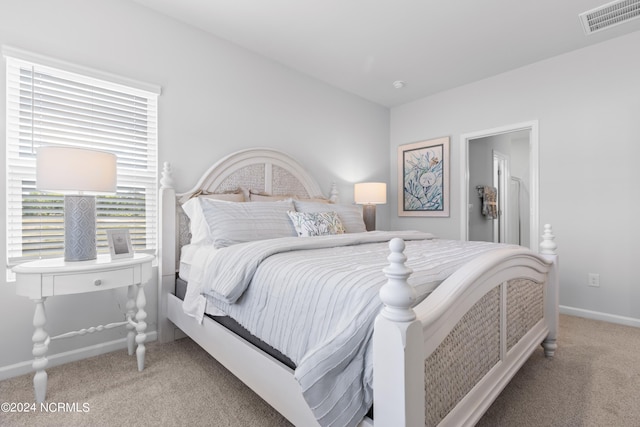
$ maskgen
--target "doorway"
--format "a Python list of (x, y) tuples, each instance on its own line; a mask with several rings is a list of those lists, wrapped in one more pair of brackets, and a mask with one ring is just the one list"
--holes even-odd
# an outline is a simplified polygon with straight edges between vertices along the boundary
[[(461, 135), (461, 164), (463, 178), (461, 182), (461, 235), (465, 240), (479, 240), (518, 244), (538, 251), (538, 121), (533, 121)], [(485, 188), (495, 195), (496, 207), (494, 211), (487, 208), (487, 199), (483, 196)]]

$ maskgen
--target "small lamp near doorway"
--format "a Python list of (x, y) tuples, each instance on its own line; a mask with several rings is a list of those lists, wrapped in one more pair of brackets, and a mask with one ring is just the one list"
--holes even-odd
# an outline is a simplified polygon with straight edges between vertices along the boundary
[(387, 204), (386, 189), (386, 183), (380, 182), (368, 182), (366, 183), (356, 183), (354, 187), (354, 203), (363, 205), (363, 217), (365, 225), (367, 231), (373, 231), (376, 227), (376, 204)]
[(96, 259), (97, 255), (96, 244), (96, 205), (95, 194), (112, 194), (116, 192), (117, 180), (116, 156), (111, 153), (89, 149), (61, 146), (44, 146), (38, 148), (36, 164), (36, 186), (38, 190), (64, 195), (64, 254), (65, 261), (83, 261)]

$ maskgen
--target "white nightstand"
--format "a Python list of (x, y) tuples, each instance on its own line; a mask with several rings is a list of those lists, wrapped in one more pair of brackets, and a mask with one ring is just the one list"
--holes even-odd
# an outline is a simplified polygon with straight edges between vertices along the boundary
[[(16, 294), (32, 299), (36, 305), (33, 322), (35, 331), (32, 337), (34, 361), (32, 366), (36, 372), (34, 378), (35, 399), (39, 403), (45, 401), (47, 384), (47, 374), (45, 370), (48, 362), (46, 355), (50, 341), (123, 326), (128, 328), (127, 340), (129, 356), (133, 354), (134, 342), (138, 344), (136, 352), (139, 372), (144, 369), (146, 316), (144, 309), (146, 302), (143, 287), (151, 278), (153, 255), (137, 253), (131, 258), (112, 259), (107, 255), (100, 255), (96, 260), (76, 262), (66, 262), (61, 258), (40, 260), (21, 264), (12, 268), (16, 275)], [(128, 293), (127, 312), (125, 321), (83, 329), (52, 337), (45, 331), (46, 321), (44, 303), (47, 297), (92, 292), (123, 287), (129, 286)]]

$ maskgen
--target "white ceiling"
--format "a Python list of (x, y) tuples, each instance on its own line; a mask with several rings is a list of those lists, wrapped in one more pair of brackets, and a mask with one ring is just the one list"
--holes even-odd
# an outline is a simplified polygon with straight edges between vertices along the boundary
[[(300, 0), (132, 0), (138, 3), (180, 20), (306, 74), (374, 102), (389, 107), (407, 102), (625, 34), (640, 30), (640, 18), (589, 36), (584, 35), (578, 14), (603, 4), (609, 0)], [(392, 83), (403, 79), (407, 86), (397, 90)]]

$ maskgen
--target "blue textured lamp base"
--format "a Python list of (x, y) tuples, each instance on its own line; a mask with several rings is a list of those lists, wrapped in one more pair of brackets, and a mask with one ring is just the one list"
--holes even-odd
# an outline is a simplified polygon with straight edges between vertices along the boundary
[(65, 261), (83, 261), (96, 259), (96, 207), (95, 196), (73, 195), (65, 195), (64, 217), (65, 229)]

